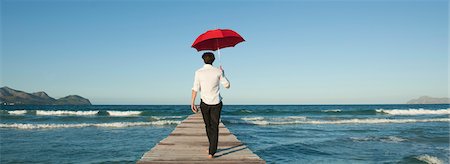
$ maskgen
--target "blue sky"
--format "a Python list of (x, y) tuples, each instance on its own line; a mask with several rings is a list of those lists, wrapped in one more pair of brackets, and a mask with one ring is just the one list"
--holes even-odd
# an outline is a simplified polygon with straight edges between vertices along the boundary
[(396, 1), (281, 1), (213, 1), (84, 1), (23, 1), (1, 0), (1, 85), (29, 92), (46, 91), (49, 95), (57, 98), (72, 94), (77, 94), (90, 99), (93, 104), (189, 104), (194, 71), (202, 66), (201, 54), (190, 47), (197, 36), (209, 29), (222, 28), (234, 29), (247, 40), (233, 48), (222, 49), (222, 64), (231, 83), (231, 90), (222, 90), (225, 104), (357, 104), (404, 103), (410, 99), (425, 95), (437, 97), (448, 97), (448, 1), (443, 0), (417, 1), (400, 0)]

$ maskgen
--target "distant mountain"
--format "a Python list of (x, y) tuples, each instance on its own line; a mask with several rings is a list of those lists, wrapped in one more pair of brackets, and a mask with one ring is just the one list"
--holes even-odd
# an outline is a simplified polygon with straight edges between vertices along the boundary
[(90, 101), (89, 100), (77, 95), (71, 95), (58, 99), (56, 104), (59, 105), (64, 105), (68, 104), (73, 105), (91, 105)]
[(407, 104), (450, 104), (450, 99), (448, 98), (435, 98), (427, 96), (422, 96), (417, 99), (413, 99), (407, 102)]
[(45, 99), (51, 99), (51, 97), (46, 94), (46, 93), (42, 91), (40, 92), (36, 92), (31, 94)]
[(44, 92), (27, 93), (23, 91), (16, 90), (5, 86), (5, 87), (0, 88), (0, 100), (1, 104), (6, 105), (6, 104), (25, 105), (91, 105), (90, 101), (87, 99), (77, 95), (70, 95), (59, 99), (55, 99), (49, 96)]

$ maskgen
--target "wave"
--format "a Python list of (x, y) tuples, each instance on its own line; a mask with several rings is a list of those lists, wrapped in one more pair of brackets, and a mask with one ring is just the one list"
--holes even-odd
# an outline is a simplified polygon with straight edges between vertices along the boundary
[(179, 119), (185, 117), (183, 116), (151, 116), (151, 119), (155, 120), (159, 120), (172, 119)]
[(381, 141), (394, 142), (402, 142), (408, 140), (400, 137), (393, 136), (389, 136), (386, 138), (381, 139)]
[(377, 109), (376, 112), (381, 113), (383, 113), (393, 115), (446, 115), (450, 114), (450, 108), (446, 109), (434, 110), (430, 110), (419, 108), (421, 109), (406, 109), (408, 110), (395, 109), (391, 110)]
[(247, 113), (252, 113), (252, 111), (250, 110), (242, 109), (244, 110), (240, 110), (240, 112)]
[[(139, 116), (144, 111), (97, 111), (99, 110), (93, 111), (79, 111), (59, 110), (36, 110), (35, 113), (36, 115), (51, 116), (63, 116), (67, 115), (82, 116), (103, 115), (116, 116)], [(19, 115), (26, 114), (28, 110), (15, 110), (13, 111), (5, 111), (9, 114), (14, 115)]]
[(387, 142), (394, 143), (406, 141), (408, 139), (400, 138), (402, 137), (392, 136), (389, 136), (385, 137), (361, 137), (363, 138), (359, 137), (350, 137), (351, 140), (356, 142), (371, 141), (376, 141)]
[(330, 110), (322, 110), (322, 112), (340, 112), (343, 110), (337, 109), (334, 109)]
[(245, 118), (240, 118), (243, 120), (250, 123), (258, 125), (268, 125), (269, 123), (268, 121), (264, 120), (264, 117), (243, 117)]
[(390, 123), (407, 123), (426, 122), (450, 122), (450, 118), (436, 118), (434, 119), (349, 119), (345, 120), (325, 121), (308, 121), (309, 123), (314, 124), (371, 124)]
[(59, 110), (55, 111), (41, 110), (36, 110), (36, 115), (56, 115), (54, 116), (69, 115), (86, 116), (93, 115), (97, 115), (99, 111), (75, 111)]
[(306, 117), (304, 116), (289, 116), (285, 117), (271, 117), (267, 118), (261, 117), (244, 117), (240, 119), (243, 120), (248, 123), (259, 125), (263, 125), (276, 124), (280, 125), (281, 124), (286, 124), (295, 123), (306, 120)]
[(262, 109), (260, 110), (244, 110), (228, 111), (224, 111), (225, 113), (223, 114), (228, 115), (245, 115), (249, 114), (268, 115), (276, 115), (281, 116), (286, 114), (295, 115), (315, 114), (322, 115), (341, 115), (339, 114), (348, 115), (374, 115), (378, 113), (373, 109), (363, 109), (357, 110), (351, 109), (353, 110), (335, 109), (329, 109), (319, 110), (309, 109), (305, 110), (301, 109), (297, 110), (287, 110), (267, 109)]
[(107, 111), (110, 116), (139, 116), (142, 112), (143, 111)]
[(249, 113), (262, 116), (282, 116), (287, 114), (290, 115), (377, 115), (381, 114), (400, 115), (427, 115), (431, 114), (438, 115), (450, 115), (450, 108), (442, 108), (438, 109), (426, 108), (409, 108), (411, 109), (405, 108), (392, 109), (374, 108), (353, 108), (349, 109), (341, 108), (343, 109), (337, 108), (330, 108), (328, 109), (297, 109), (299, 110), (290, 109), (286, 110), (282, 109), (279, 110), (275, 109), (260, 109), (246, 110), (224, 111), (226, 115), (236, 115), (236, 116), (249, 114)]
[(305, 117), (301, 119), (295, 119), (291, 120), (279, 121), (273, 119), (260, 117), (255, 117), (251, 118), (241, 118), (244, 122), (248, 124), (261, 125), (277, 125), (300, 124), (375, 124), (398, 123), (409, 123), (432, 122), (450, 122), (450, 118), (443, 118), (423, 119), (380, 119), (376, 118), (370, 119), (353, 119), (331, 120), (309, 120)]
[(262, 120), (265, 118), (263, 117), (245, 117), (240, 119), (243, 119), (241, 120), (248, 121), (255, 121)]
[(12, 111), (8, 111), (8, 114), (13, 115), (22, 115), (27, 113), (27, 111), (25, 110), (16, 110)]
[(288, 120), (304, 120), (308, 117), (302, 116), (288, 116), (286, 117), (271, 117), (267, 118), (263, 117), (245, 117), (241, 118), (242, 120), (249, 121), (255, 121), (267, 119), (272, 120), (277, 120), (281, 121)]
[(308, 117), (302, 116), (289, 116), (281, 119), (285, 119), (288, 120), (293, 119), (299, 119), (304, 120)]
[(111, 128), (120, 128), (136, 126), (142, 126), (159, 125), (163, 125), (178, 124), (182, 121), (166, 120), (160, 120), (162, 121), (146, 122), (124, 122), (102, 123), (91, 123), (69, 124), (25, 124), (21, 123), (5, 124), (0, 124), (0, 128), (7, 128), (26, 129), (43, 129), (64, 128), (77, 128), (90, 127)]
[(415, 157), (417, 159), (421, 161), (425, 162), (429, 164), (443, 164), (444, 162), (439, 159), (439, 158), (425, 154), (423, 155), (422, 155)]

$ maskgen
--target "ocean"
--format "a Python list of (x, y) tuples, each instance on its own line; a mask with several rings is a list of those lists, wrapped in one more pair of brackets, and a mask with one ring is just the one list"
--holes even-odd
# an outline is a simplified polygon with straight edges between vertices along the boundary
[[(222, 112), (222, 121), (227, 127), (232, 132), (254, 152), (269, 163), (409, 163), (449, 163), (450, 110), (449, 105), (224, 105)], [(143, 154), (164, 138), (184, 119), (191, 113), (190, 107), (183, 105), (151, 105), (147, 106), (121, 105), (63, 106), (19, 106), (1, 106), (0, 115), (0, 163), (135, 163)]]

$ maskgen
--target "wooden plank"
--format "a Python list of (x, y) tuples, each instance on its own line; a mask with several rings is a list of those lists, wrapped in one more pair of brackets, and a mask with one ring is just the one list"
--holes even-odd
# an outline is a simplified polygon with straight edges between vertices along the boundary
[(216, 164), (233, 163), (263, 164), (266, 162), (255, 154), (244, 144), (240, 141), (227, 129), (223, 123), (220, 123), (219, 128), (219, 137), (218, 150), (213, 159), (209, 159), (207, 150), (209, 145), (206, 135), (203, 119), (201, 113), (191, 115), (179, 124), (169, 136), (162, 140), (154, 147), (149, 151), (145, 153), (137, 163), (140, 164), (170, 164), (179, 163), (183, 164), (190, 163), (218, 163)]

